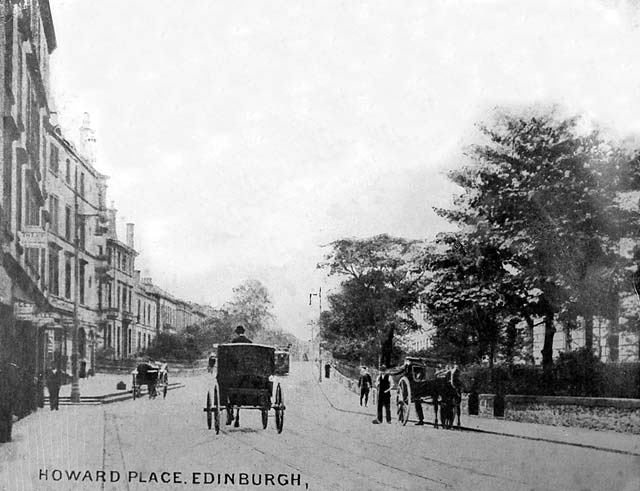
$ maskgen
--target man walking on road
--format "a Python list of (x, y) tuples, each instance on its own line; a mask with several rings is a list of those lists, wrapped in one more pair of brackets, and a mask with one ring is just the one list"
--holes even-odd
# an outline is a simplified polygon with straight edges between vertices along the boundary
[(372, 380), (371, 376), (368, 372), (367, 367), (362, 367), (361, 375), (359, 379), (358, 386), (360, 389), (360, 406), (364, 405), (363, 404), (363, 398), (365, 407), (367, 407), (368, 401), (368, 397), (370, 389), (372, 385)]
[(378, 378), (378, 394), (377, 415), (377, 419), (372, 421), (375, 424), (380, 424), (383, 420), (383, 407), (385, 410), (387, 423), (391, 423), (391, 413), (390, 408), (391, 396), (390, 392), (391, 390), (389, 374), (385, 365), (381, 365), (380, 370), (380, 374)]

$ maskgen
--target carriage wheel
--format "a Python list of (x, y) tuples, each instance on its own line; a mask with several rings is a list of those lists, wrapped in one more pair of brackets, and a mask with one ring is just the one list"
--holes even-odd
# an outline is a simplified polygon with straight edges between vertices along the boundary
[(402, 423), (402, 425), (406, 425), (409, 419), (411, 403), (411, 390), (409, 381), (406, 377), (402, 377), (398, 384), (396, 399), (397, 413), (398, 421)]
[(283, 428), (284, 414), (284, 408), (285, 410), (283, 395), (282, 390), (280, 384), (278, 384), (276, 389), (275, 404), (275, 415), (277, 432), (281, 433)]
[(262, 416), (262, 421), (263, 429), (266, 429), (268, 425), (268, 409), (263, 409), (261, 410)]
[(136, 399), (138, 395), (137, 394), (136, 379), (135, 375), (133, 375), (132, 380), (132, 392), (134, 401)]
[(163, 399), (167, 397), (166, 396), (168, 389), (168, 385), (169, 384), (165, 383), (163, 389)]
[(213, 402), (214, 422), (214, 427), (217, 435), (219, 434), (220, 428), (220, 414), (221, 412), (220, 407), (220, 403), (219, 388), (216, 381), (216, 383), (214, 386), (214, 398)]
[(206, 406), (205, 410), (207, 414), (207, 426), (209, 430), (212, 428), (212, 408), (210, 392), (208, 390), (207, 395), (206, 402)]

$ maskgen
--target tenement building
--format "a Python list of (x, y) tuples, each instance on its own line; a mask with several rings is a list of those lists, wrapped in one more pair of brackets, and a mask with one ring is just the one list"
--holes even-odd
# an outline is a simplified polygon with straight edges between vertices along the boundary
[[(95, 371), (95, 353), (100, 335), (99, 299), (102, 277), (99, 270), (106, 260), (106, 177), (95, 170), (93, 163), (92, 140), (83, 138), (81, 145), (82, 154), (63, 136), (59, 127), (47, 125), (47, 171), (43, 179), (46, 189), (46, 233), (47, 239), (44, 271), (48, 308), (40, 320), (45, 330), (43, 342), (46, 365), (56, 365), (67, 372), (71, 372), (72, 340), (74, 321), (77, 317), (77, 335), (79, 376), (83, 377)], [(85, 114), (84, 130), (88, 124), (88, 118)]]
[(134, 296), (137, 305), (136, 310), (135, 337), (135, 353), (140, 353), (147, 349), (155, 338), (157, 331), (157, 315), (156, 298), (150, 293), (146, 289), (140, 278), (140, 271), (135, 271), (134, 290)]
[(99, 308), (103, 325), (104, 336), (103, 345), (106, 356), (116, 360), (128, 357), (135, 352), (134, 337), (134, 314), (135, 260), (137, 253), (134, 248), (134, 224), (127, 223), (126, 242), (121, 242), (118, 238), (116, 227), (116, 210), (112, 207), (109, 211), (108, 231), (106, 242), (107, 266), (105, 273), (105, 281), (101, 283), (101, 287)]
[(56, 39), (48, 0), (15, 1), (1, 0), (0, 5), (0, 103), (2, 113), (0, 185), (0, 367), (11, 366), (16, 372), (16, 391), (10, 394), (0, 394), (0, 399), (6, 401), (11, 398), (14, 414), (24, 415), (42, 403), (43, 331), (39, 326), (39, 316), (48, 310), (46, 292), (48, 242), (46, 230), (47, 217), (43, 208), (46, 198), (44, 183), (47, 153), (45, 124), (50, 115), (49, 57), (56, 47)]

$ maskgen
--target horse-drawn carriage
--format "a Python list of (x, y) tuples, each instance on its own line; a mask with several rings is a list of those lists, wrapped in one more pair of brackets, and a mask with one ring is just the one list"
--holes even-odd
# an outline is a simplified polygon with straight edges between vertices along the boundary
[(275, 353), (275, 375), (284, 376), (289, 374), (290, 366), (290, 351), (288, 347), (283, 348), (276, 348)]
[(160, 363), (146, 362), (138, 364), (136, 368), (132, 373), (132, 393), (134, 399), (139, 398), (142, 392), (142, 386), (147, 386), (149, 398), (155, 398), (160, 392), (165, 399), (168, 388), (168, 369), (166, 363)]
[(213, 426), (218, 435), (220, 428), (220, 416), (223, 409), (227, 412), (226, 425), (232, 424), (236, 410), (234, 427), (238, 427), (240, 409), (256, 409), (261, 411), (263, 429), (267, 429), (269, 410), (274, 408), (276, 428), (278, 433), (282, 432), (285, 408), (282, 388), (278, 382), (274, 387), (275, 363), (275, 348), (257, 344), (233, 343), (231, 344), (219, 344), (217, 352), (217, 368), (212, 387), (208, 390), (206, 400), (207, 425), (210, 430)]
[(458, 381), (454, 378), (453, 372), (438, 370), (439, 362), (431, 359), (407, 357), (403, 366), (397, 374), (399, 378), (397, 384), (396, 405), (398, 420), (404, 425), (408, 423), (412, 404), (414, 405), (419, 421), (423, 421), (422, 403), (430, 404), (434, 406), (435, 421), (433, 426), (438, 427), (438, 411), (440, 407), (442, 427), (449, 428), (453, 427), (454, 411), (457, 411), (457, 422), (460, 427), (460, 400), (461, 388)]

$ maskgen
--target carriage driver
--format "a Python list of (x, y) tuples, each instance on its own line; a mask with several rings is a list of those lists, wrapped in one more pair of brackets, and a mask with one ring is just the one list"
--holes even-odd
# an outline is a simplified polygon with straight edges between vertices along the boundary
[(252, 343), (252, 341), (244, 335), (245, 331), (244, 327), (242, 325), (238, 325), (235, 331), (237, 335), (231, 342), (234, 343)]

